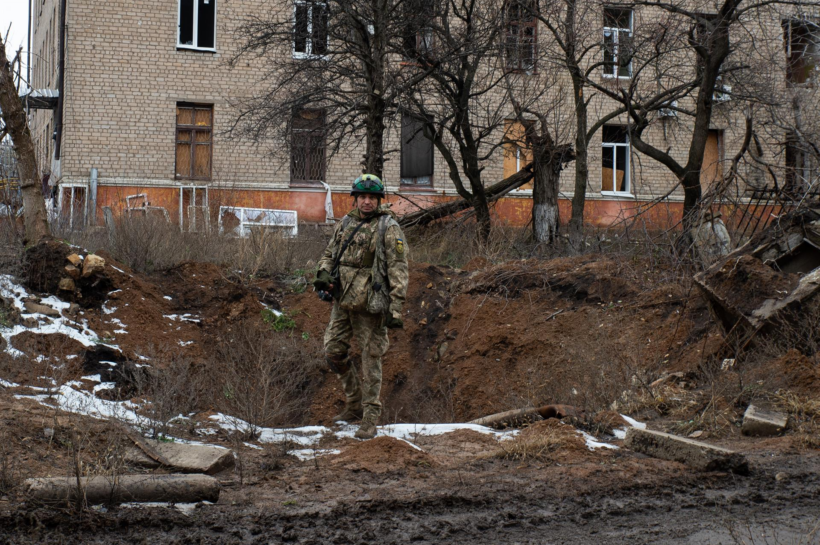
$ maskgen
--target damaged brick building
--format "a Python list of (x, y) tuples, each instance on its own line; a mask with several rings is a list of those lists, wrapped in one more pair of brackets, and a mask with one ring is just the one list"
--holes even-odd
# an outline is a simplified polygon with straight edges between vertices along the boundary
[[(60, 211), (71, 225), (102, 223), (103, 207), (160, 214), (190, 230), (217, 226), (227, 210), (244, 225), (270, 210), (290, 211), (279, 220), (286, 222), (323, 222), (347, 211), (349, 182), (361, 172), (360, 153), (329, 155), (321, 137), (322, 116), (298, 118), (289, 147), (290, 159), (276, 159), (268, 152), (283, 143), (260, 146), (223, 136), (236, 117), (231, 100), (244, 95), (260, 78), (262, 58), (227, 66), (237, 47), (235, 32), (241, 21), (265, 6), (253, 0), (145, 0), (140, 2), (73, 0), (31, 0), (32, 127), (43, 172), (49, 174)], [(638, 209), (641, 204), (659, 200), (666, 204), (655, 212), (661, 222), (680, 215), (683, 195), (672, 172), (631, 146), (624, 115), (609, 120), (589, 142), (589, 181), (585, 221), (604, 226)], [(399, 211), (458, 197), (443, 160), (430, 142), (420, 135), (408, 136), (398, 123), (387, 135), (397, 159), (386, 162), (385, 177), (391, 200)], [(820, 30), (812, 14), (791, 19), (778, 16), (755, 27), (780, 47), (777, 65), (767, 67), (785, 87), (807, 85), (817, 80)], [(732, 107), (732, 89), (727, 85), (718, 92), (700, 180), (706, 189), (718, 182), (744, 139), (743, 111)], [(766, 162), (809, 181), (817, 177), (816, 166), (792, 143), (793, 136), (786, 128), (761, 132), (757, 153), (767, 152)], [(611, 55), (618, 56), (618, 40), (628, 43), (635, 29), (652, 14), (637, 6), (600, 4), (600, 38)], [(658, 146), (684, 157), (692, 127), (690, 119), (670, 109), (660, 111), (646, 135)], [(506, 143), (484, 162), (484, 179), (491, 183), (518, 171), (529, 159), (528, 150)], [(531, 190), (525, 186), (500, 199), (493, 210), (499, 222), (523, 226), (530, 221)], [(634, 74), (629, 60), (598, 69), (593, 78), (626, 86)], [(572, 168), (561, 176), (561, 217), (567, 218), (574, 185)], [(294, 10), (294, 18), (308, 17), (317, 2), (296, 2), (305, 8)], [(745, 177), (750, 182), (769, 183), (764, 167)], [(594, 96), (589, 115), (605, 111), (606, 99)], [(292, 56), (304, 54), (308, 47), (324, 47), (311, 43), (294, 45)], [(530, 40), (549, 40), (549, 34), (535, 27)], [(507, 130), (516, 130), (511, 107)]]

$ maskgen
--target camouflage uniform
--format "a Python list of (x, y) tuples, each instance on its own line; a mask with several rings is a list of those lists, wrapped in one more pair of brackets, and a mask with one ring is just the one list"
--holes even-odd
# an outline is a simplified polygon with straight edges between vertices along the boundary
[[(372, 215), (370, 221), (361, 227), (351, 241), (340, 261), (339, 268), (340, 288), (338, 298), (334, 301), (329, 324), (324, 337), (325, 352), (330, 365), (339, 369), (348, 407), (363, 409), (365, 420), (377, 421), (381, 413), (380, 393), (382, 376), (382, 357), (388, 348), (387, 323), (388, 316), (367, 313), (368, 290), (371, 284), (371, 272), (376, 253), (379, 229), (379, 216), (391, 215), (384, 239), (390, 302), (390, 316), (401, 320), (401, 309), (405, 300), (408, 282), (407, 247), (403, 234), (388, 206), (380, 206)], [(352, 219), (345, 228), (343, 221), (339, 222), (319, 264), (319, 269), (331, 273), (336, 254), (362, 220), (359, 210), (355, 209), (348, 214)], [(351, 337), (355, 337), (362, 354), (360, 370), (348, 357)]]

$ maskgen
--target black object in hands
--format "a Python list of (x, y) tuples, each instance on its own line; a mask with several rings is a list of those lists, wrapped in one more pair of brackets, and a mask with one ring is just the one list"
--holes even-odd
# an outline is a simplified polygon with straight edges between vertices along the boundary
[(333, 296), (327, 291), (323, 290), (319, 290), (318, 293), (319, 297), (322, 301), (329, 302), (333, 302)]

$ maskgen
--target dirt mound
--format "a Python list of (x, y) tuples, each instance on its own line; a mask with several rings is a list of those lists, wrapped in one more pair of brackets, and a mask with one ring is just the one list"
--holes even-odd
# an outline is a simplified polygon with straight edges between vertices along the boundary
[(609, 259), (596, 256), (581, 256), (572, 258), (561, 258), (548, 261), (531, 260), (505, 263), (474, 273), (464, 282), (462, 290), (468, 293), (495, 293), (518, 297), (524, 291), (534, 289), (544, 289), (563, 292), (575, 299), (597, 302), (607, 302), (628, 297), (636, 293), (636, 289), (627, 279), (620, 276), (621, 268), (617, 263)]
[(347, 448), (341, 453), (330, 458), (331, 465), (343, 469), (355, 471), (365, 471), (373, 473), (383, 473), (411, 468), (427, 468), (436, 465), (434, 459), (427, 453), (403, 440), (382, 436), (371, 440), (357, 443)]
[(799, 281), (798, 275), (776, 271), (751, 255), (744, 255), (736, 259), (730, 259), (717, 271), (711, 275), (710, 284), (712, 288), (725, 302), (725, 307), (736, 309), (743, 314), (748, 315), (760, 307), (763, 302), (768, 299), (782, 299), (796, 287)]
[(787, 384), (789, 388), (801, 393), (816, 394), (820, 389), (820, 365), (796, 349), (791, 349), (785, 354), (773, 362), (771, 366), (785, 375)]

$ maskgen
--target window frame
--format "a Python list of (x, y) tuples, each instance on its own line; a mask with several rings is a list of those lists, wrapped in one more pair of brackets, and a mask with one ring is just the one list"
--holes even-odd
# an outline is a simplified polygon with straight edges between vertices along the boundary
[[(533, 15), (529, 21), (521, 19), (520, 12), (518, 19), (513, 19), (508, 16), (509, 9), (514, 5), (525, 3), (532, 3), (528, 0), (508, 0), (504, 6), (504, 59), (505, 67), (508, 72), (512, 72), (528, 74), (535, 74), (537, 70), (538, 22), (538, 18)], [(531, 51), (531, 56), (529, 66), (525, 66), (521, 53), (522, 49), (522, 39), (526, 28), (533, 28)], [(515, 35), (515, 41), (517, 54), (514, 60), (510, 58), (510, 37)], [(515, 27), (515, 33), (511, 32), (513, 27)], [(519, 9), (524, 10), (529, 8), (523, 7)], [(528, 9), (535, 9), (532, 6)]]
[(217, 47), (217, 0), (208, 0), (214, 3), (214, 12), (213, 47), (201, 47), (197, 45), (198, 41), (198, 25), (197, 25), (199, 9), (199, 0), (193, 0), (194, 11), (193, 14), (193, 39), (194, 45), (186, 44), (182, 44), (180, 41), (182, 18), (182, 0), (177, 0), (178, 8), (177, 43), (176, 48), (186, 50), (208, 52), (216, 53)]
[[(530, 156), (530, 161), (532, 161), (532, 151), (531, 147), (518, 140), (515, 141), (508, 137), (511, 131), (520, 132), (521, 137), (526, 138), (526, 131), (534, 127), (535, 121), (531, 119), (523, 119), (514, 118), (505, 120), (505, 140), (507, 141), (502, 143), (503, 154), (502, 171), (502, 176), (506, 178), (507, 170), (505, 164), (507, 160), (515, 160), (515, 171), (512, 175), (521, 171), (522, 167), (527, 165), (522, 160), (522, 152), (526, 151)], [(531, 193), (532, 189), (532, 181), (513, 190), (515, 192), (524, 192)]]
[[(403, 171), (405, 148), (405, 142), (403, 134), (404, 121), (405, 117), (414, 119), (416, 121), (423, 124), (423, 120), (404, 111), (402, 115), (400, 131), (400, 161), (399, 168), (400, 188), (404, 190), (431, 190), (434, 188), (435, 166), (435, 145), (432, 139), (424, 137), (423, 127), (421, 132), (415, 134), (413, 139), (420, 135), (428, 140), (430, 144), (430, 175), (425, 177), (430, 179), (425, 183), (418, 182), (418, 178), (425, 178), (420, 176), (412, 177), (404, 177)], [(413, 180), (410, 184), (404, 180)]]
[[(325, 53), (319, 54), (313, 53), (313, 6), (321, 4), (328, 13), (328, 6), (327, 2), (319, 0), (295, 0), (293, 6), (293, 17), (294, 35), (291, 44), (292, 59), (327, 59), (328, 55), (330, 39), (328, 29), (329, 28), (325, 28)], [(295, 30), (297, 23), (297, 11), (301, 5), (307, 8), (307, 12), (306, 39), (305, 52), (296, 51), (296, 39)]]
[[(327, 182), (327, 111), (323, 108), (303, 108), (294, 111), (290, 130), (290, 152), (289, 187), (298, 187), (313, 188), (320, 187)], [(320, 137), (322, 141), (320, 162), (321, 166), (321, 180), (301, 179), (297, 179), (294, 175), (294, 152), (296, 149), (309, 148), (310, 137)], [(294, 127), (293, 122), (303, 111), (318, 112), (321, 119), (320, 128), (316, 129), (298, 129)], [(304, 138), (306, 143), (296, 147), (296, 142), (298, 138)], [(307, 165), (307, 154), (305, 154), (305, 173), (307, 174), (310, 170)]]
[[(626, 126), (621, 125), (606, 125), (601, 129), (602, 141), (602, 160), (601, 167), (603, 171), (603, 148), (612, 148), (613, 167), (612, 169), (613, 173), (612, 184), (613, 190), (604, 190), (602, 184), (601, 191), (602, 196), (634, 197), (631, 173), (631, 143), (629, 139), (629, 133)], [(624, 170), (627, 188), (626, 191), (615, 190), (617, 180), (616, 175), (618, 171), (617, 166), (617, 147), (625, 148), (626, 167)], [(626, 143), (612, 142), (603, 142), (603, 131), (605, 127), (619, 128), (624, 130)]]
[[(607, 73), (608, 66), (604, 60), (603, 65), (603, 77), (609, 79), (623, 79), (628, 80), (633, 78), (633, 60), (631, 57), (627, 66), (629, 74), (625, 76), (620, 75), (619, 45), (620, 35), (622, 31), (626, 31), (631, 39), (634, 34), (634, 8), (611, 5), (609, 6), (604, 6), (604, 24), (602, 32), (602, 38), (606, 39), (608, 31), (613, 37), (613, 56), (615, 61), (612, 65), (614, 73)], [(606, 14), (607, 10), (629, 11), (629, 28), (613, 27), (606, 26), (607, 18)], [(606, 46), (604, 40), (603, 52), (606, 56)]]
[[(802, 17), (792, 17), (783, 20), (781, 24), (784, 31), (783, 37), (786, 60), (786, 81), (789, 86), (812, 86), (820, 82), (820, 19)], [(800, 58), (803, 59), (809, 57), (813, 58), (813, 66), (807, 74), (805, 81), (795, 81), (795, 70), (792, 59), (793, 53), (792, 48), (796, 45), (793, 39), (793, 26), (796, 24), (809, 29), (807, 35), (814, 38), (809, 40), (813, 44), (815, 50), (813, 54), (808, 51), (810, 43), (805, 44)], [(803, 70), (807, 69), (804, 65)]]
[[(214, 104), (209, 104), (178, 102), (175, 108), (176, 112), (175, 129), (175, 144), (174, 153), (175, 157), (174, 172), (174, 180), (212, 181), (213, 173), (213, 151), (214, 143), (213, 139), (214, 129)], [(209, 150), (209, 171), (207, 176), (193, 176), (195, 162), (196, 138), (196, 132), (209, 132), (209, 138), (208, 142)], [(178, 154), (177, 149), (180, 143), (190, 143), (191, 151), (189, 175), (183, 175), (178, 172), (177, 158)], [(196, 125), (196, 110), (208, 110), (210, 113), (210, 123), (205, 130), (202, 125)], [(179, 112), (181, 108), (193, 110), (192, 118), (193, 124), (190, 125), (180, 124), (178, 120)], [(180, 131), (191, 131), (191, 141), (181, 141), (179, 135)]]

